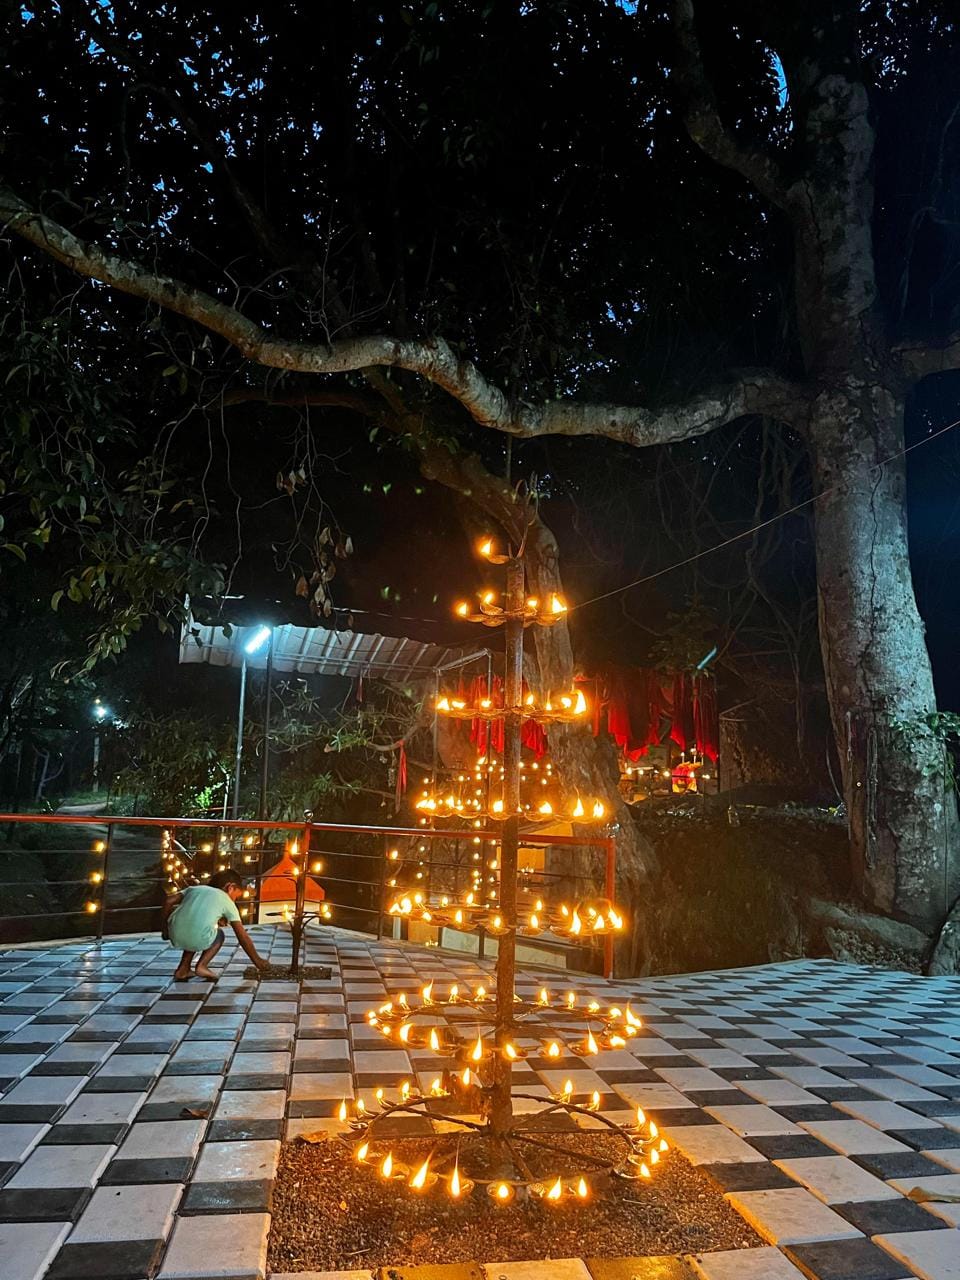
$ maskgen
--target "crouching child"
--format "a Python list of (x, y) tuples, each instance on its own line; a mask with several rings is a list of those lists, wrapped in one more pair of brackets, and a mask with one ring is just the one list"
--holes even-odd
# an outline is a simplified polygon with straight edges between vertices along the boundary
[(176, 982), (189, 980), (194, 956), (199, 954), (194, 971), (197, 976), (215, 982), (218, 975), (208, 967), (224, 943), (225, 936), (221, 926), (230, 923), (241, 947), (254, 965), (262, 971), (269, 968), (268, 963), (260, 956), (242, 923), (236, 901), (244, 895), (241, 877), (231, 869), (214, 874), (207, 883), (189, 886), (166, 901), (163, 911), (163, 933), (174, 947), (183, 952), (174, 975)]

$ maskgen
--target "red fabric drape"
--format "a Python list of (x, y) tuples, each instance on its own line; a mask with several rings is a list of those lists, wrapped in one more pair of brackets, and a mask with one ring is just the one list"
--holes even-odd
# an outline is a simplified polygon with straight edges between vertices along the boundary
[(670, 736), (671, 740), (675, 742), (682, 752), (692, 748), (695, 736), (692, 684), (692, 680), (689, 672), (677, 672), (674, 677), (673, 692), (672, 726)]
[[(486, 676), (478, 676), (473, 680), (468, 694), (462, 695), (472, 705), (489, 696), (494, 707), (502, 708), (504, 704), (504, 685), (501, 676), (493, 675), (492, 691), (488, 696)], [(548, 740), (545, 730), (533, 720), (525, 720), (521, 727), (521, 744), (533, 751), (538, 759), (542, 758), (548, 750)], [(487, 720), (477, 717), (470, 721), (470, 741), (480, 754), (487, 749)], [(504, 720), (490, 721), (490, 748), (499, 754), (503, 753), (505, 742)], [(523, 684), (523, 695), (527, 693), (527, 685)]]
[(696, 749), (701, 755), (716, 763), (719, 755), (719, 719), (716, 686), (714, 677), (699, 673), (693, 680), (693, 713)]
[(402, 798), (407, 789), (408, 776), (407, 756), (402, 742), (399, 747), (396, 778), (396, 796), (395, 811), (399, 811)]
[(594, 701), (594, 737), (606, 729), (629, 759), (635, 760), (646, 754), (650, 746), (660, 742), (660, 724), (664, 709), (660, 678), (656, 671), (641, 668), (625, 669), (611, 668), (597, 677)]

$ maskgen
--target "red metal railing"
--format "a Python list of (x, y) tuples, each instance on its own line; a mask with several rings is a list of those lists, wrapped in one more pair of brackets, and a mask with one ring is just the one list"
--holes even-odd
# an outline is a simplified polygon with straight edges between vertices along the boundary
[[(0, 837), (0, 941), (25, 940), (33, 927), (20, 922), (86, 916), (97, 923), (92, 935), (101, 939), (112, 916), (118, 932), (134, 931), (123, 927), (140, 914), (157, 912), (170, 876), (163, 871), (161, 845), (157, 844), (156, 873), (119, 874), (116, 867), (118, 831), (165, 832), (187, 879), (195, 873), (202, 875), (201, 866), (233, 865), (253, 882), (247, 915), (263, 920), (260, 895), (267, 857), (282, 854), (284, 837), (297, 837), (311, 856), (325, 863), (321, 873), (302, 868), (322, 883), (336, 923), (381, 937), (385, 918), (390, 890), (387, 880), (387, 846), (414, 840), (427, 847), (431, 856), (423, 860), (428, 881), (437, 873), (463, 871), (466, 865), (458, 846), (499, 842), (497, 829), (447, 829), (359, 824), (57, 814), (0, 814), (0, 832), (6, 829), (9, 848), (12, 833), (28, 827), (98, 829), (105, 834), (89, 852), (101, 861), (82, 879), (49, 879), (44, 888), (61, 896), (53, 909), (1, 914), (10, 889), (26, 897), (24, 880), (6, 880), (2, 860), (5, 849)], [(579, 848), (602, 857), (602, 875), (543, 869), (532, 874), (535, 885), (545, 888), (550, 882), (602, 881), (604, 897), (615, 900), (616, 850), (614, 839), (542, 834), (532, 830), (521, 835), (522, 846), (534, 848)], [(327, 837), (359, 837), (373, 843), (373, 850), (323, 848)], [(156, 900), (137, 905), (137, 895), (118, 902), (117, 888), (141, 885)], [(607, 933), (601, 940), (604, 976), (613, 976), (613, 938)], [(553, 938), (540, 942), (552, 950), (594, 951), (591, 943), (565, 944)], [(39, 853), (49, 864), (61, 856), (82, 854), (82, 850), (46, 847)], [(432, 857), (441, 842), (454, 848), (445, 861)], [(372, 874), (361, 873), (372, 862)], [(481, 932), (479, 947), (482, 956), (484, 940)], [(329, 859), (343, 860), (330, 868)], [(296, 896), (291, 875), (291, 898)]]

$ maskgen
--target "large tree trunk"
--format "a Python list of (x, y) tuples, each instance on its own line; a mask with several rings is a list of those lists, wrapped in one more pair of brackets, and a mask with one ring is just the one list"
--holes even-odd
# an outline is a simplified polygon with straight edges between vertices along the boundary
[(821, 647), (847, 807), (854, 883), (866, 902), (876, 910), (894, 915), (929, 933), (947, 915), (957, 891), (957, 866), (953, 858), (956, 812), (954, 797), (946, 792), (941, 748), (895, 731), (896, 726), (936, 710), (931, 668), (912, 586), (905, 512), (905, 469), (902, 457), (902, 407), (892, 390), (850, 376), (820, 395), (811, 406), (810, 431), (816, 489), (827, 494), (816, 505), (816, 541)]
[[(626, 911), (630, 926), (617, 951), (618, 970), (634, 975), (649, 971), (652, 961), (647, 942), (647, 914), (651, 908), (650, 881), (657, 871), (656, 854), (646, 839), (638, 832), (630, 812), (619, 792), (619, 761), (611, 740), (605, 738), (595, 739), (586, 725), (550, 729), (551, 752), (566, 790), (602, 799), (609, 815), (609, 828), (616, 837), (618, 902)], [(576, 671), (568, 626), (562, 622), (551, 628), (534, 627), (537, 665), (541, 689), (546, 694), (570, 689)], [(529, 529), (526, 559), (530, 590), (542, 600), (554, 593), (563, 594), (556, 541), (551, 531), (539, 520)], [(603, 868), (595, 864), (600, 879)], [(592, 831), (583, 828), (588, 839)]]

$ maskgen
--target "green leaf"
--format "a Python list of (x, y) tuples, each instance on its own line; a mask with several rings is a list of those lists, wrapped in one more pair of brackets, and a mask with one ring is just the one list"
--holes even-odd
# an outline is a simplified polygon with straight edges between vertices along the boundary
[(52, 595), (50, 604), (53, 611), (57, 611), (60, 603), (64, 595), (64, 590), (60, 589)]
[(23, 562), (26, 562), (26, 555), (22, 547), (14, 543), (7, 542), (3, 544), (3, 548), (12, 554)]

